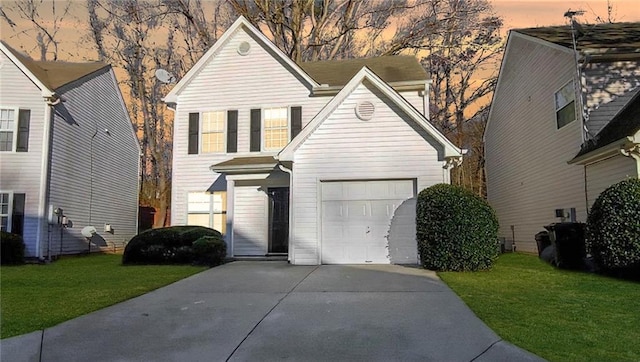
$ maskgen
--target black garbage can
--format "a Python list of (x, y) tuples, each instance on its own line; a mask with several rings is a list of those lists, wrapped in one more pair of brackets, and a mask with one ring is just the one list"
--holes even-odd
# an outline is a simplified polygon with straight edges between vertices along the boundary
[(551, 246), (550, 236), (548, 231), (540, 231), (542, 232), (538, 232), (535, 236), (535, 240), (537, 245), (539, 257), (540, 257), (542, 253), (547, 247)]
[(585, 223), (563, 222), (565, 223), (555, 223), (545, 226), (549, 233), (550, 240), (555, 249), (555, 260), (557, 267), (565, 269), (584, 269), (584, 260), (586, 256), (585, 235)]

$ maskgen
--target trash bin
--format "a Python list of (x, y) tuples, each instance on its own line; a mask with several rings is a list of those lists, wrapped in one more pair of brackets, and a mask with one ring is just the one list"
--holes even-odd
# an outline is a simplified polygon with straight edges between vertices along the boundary
[(568, 269), (584, 269), (584, 260), (586, 256), (585, 235), (585, 223), (563, 222), (565, 223), (553, 223), (544, 227), (549, 231), (550, 242), (555, 249), (555, 258), (556, 264), (559, 268)]
[(535, 238), (537, 245), (539, 257), (540, 257), (542, 253), (547, 247), (551, 246), (550, 236), (548, 231), (541, 231), (541, 232), (536, 233)]

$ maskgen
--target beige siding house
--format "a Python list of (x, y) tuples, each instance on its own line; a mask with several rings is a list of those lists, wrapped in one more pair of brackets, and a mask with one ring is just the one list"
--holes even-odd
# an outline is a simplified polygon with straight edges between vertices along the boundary
[(640, 80), (640, 44), (636, 40), (640, 34), (640, 23), (623, 24), (583, 25), (581, 33), (576, 33), (576, 53), (572, 39), (572, 28), (567, 26), (511, 30), (509, 36), (485, 134), (485, 147), (488, 199), (497, 212), (500, 223), (500, 236), (515, 243), (518, 250), (536, 252), (534, 236), (545, 225), (562, 220), (584, 222), (591, 204), (606, 187), (628, 177), (639, 177), (638, 137), (639, 120), (637, 108)]
[(257, 29), (241, 16), (166, 96), (165, 101), (175, 111), (172, 198), (172, 225), (192, 224), (212, 227), (224, 232), (230, 256), (283, 256), (293, 264), (392, 263), (416, 264), (418, 260), (415, 238), (415, 197), (422, 188), (449, 181), (449, 169), (463, 154), (427, 122), (429, 80), (426, 73), (414, 57), (389, 57), (295, 64)]
[[(26, 248), (26, 256), (43, 259), (65, 254), (84, 252), (102, 246), (110, 246), (128, 241), (137, 231), (139, 145), (111, 67), (103, 63), (36, 62), (0, 41), (0, 230), (22, 234)], [(83, 235), (82, 230), (91, 231), (89, 239)]]

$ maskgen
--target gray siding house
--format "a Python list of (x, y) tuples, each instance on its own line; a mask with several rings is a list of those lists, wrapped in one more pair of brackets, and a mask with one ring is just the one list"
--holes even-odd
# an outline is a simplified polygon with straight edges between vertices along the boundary
[[(640, 22), (615, 24), (581, 25), (581, 31), (575, 33), (575, 52), (571, 26), (563, 26), (512, 30), (509, 36), (485, 134), (485, 148), (488, 200), (496, 210), (500, 223), (500, 236), (515, 242), (518, 250), (534, 252), (536, 248), (534, 237), (545, 225), (563, 220), (585, 222), (589, 209), (599, 194), (607, 187), (626, 178), (640, 176), (640, 116), (638, 112), (640, 81)], [(556, 218), (556, 209), (561, 216)]]
[(453, 145), (428, 122), (429, 77), (414, 57), (388, 57), (295, 64), (246, 19), (240, 17), (164, 98), (175, 113), (172, 191), (172, 225), (192, 224), (212, 227), (225, 233), (229, 256), (286, 256), (291, 263), (312, 265), (324, 263), (338, 264), (391, 263), (416, 264), (418, 260), (415, 236), (415, 198), (419, 190), (437, 183), (448, 183), (450, 167), (461, 159), (462, 151)]
[(63, 254), (77, 253), (125, 242), (137, 233), (138, 184), (140, 148), (112, 69), (105, 63), (75, 63), (34, 61), (0, 41), (0, 229), (23, 235), (27, 257), (43, 259)]

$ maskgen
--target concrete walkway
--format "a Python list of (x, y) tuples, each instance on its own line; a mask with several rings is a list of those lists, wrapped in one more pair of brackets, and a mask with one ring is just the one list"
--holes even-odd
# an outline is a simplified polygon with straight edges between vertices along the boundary
[(503, 341), (471, 312), (464, 304), (434, 273), (416, 268), (397, 266), (292, 266), (284, 262), (233, 262), (198, 274), (150, 293), (38, 332), (3, 340), (0, 344), (1, 361), (262, 361), (281, 360), (304, 361), (395, 361), (399, 360), (434, 361), (541, 361), (538, 357)]

